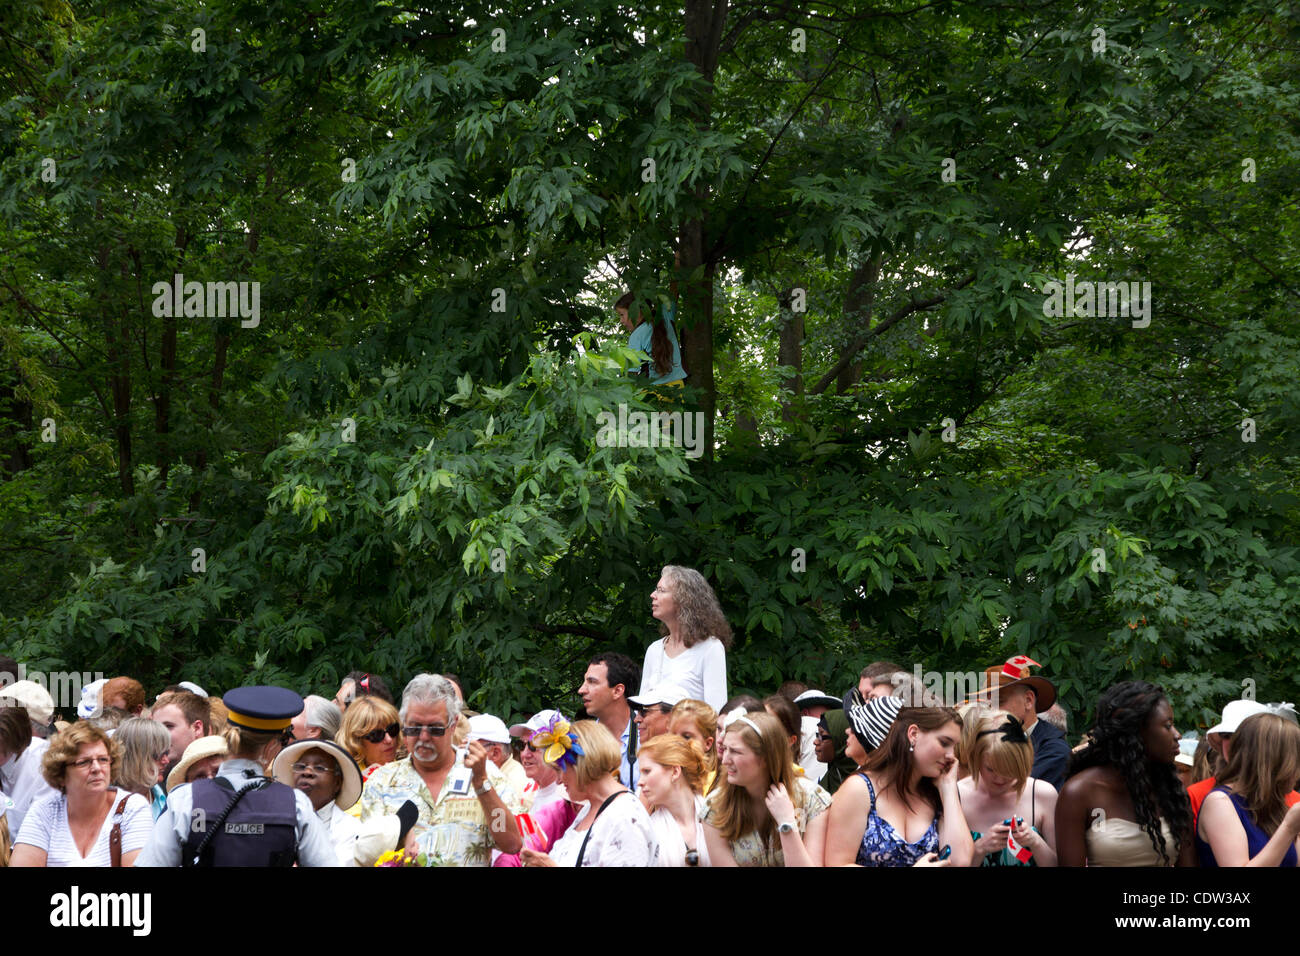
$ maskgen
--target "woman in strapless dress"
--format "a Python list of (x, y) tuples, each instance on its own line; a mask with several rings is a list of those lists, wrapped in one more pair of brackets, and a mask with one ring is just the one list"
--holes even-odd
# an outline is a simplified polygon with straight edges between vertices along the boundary
[(1111, 686), (1101, 697), (1089, 745), (1072, 756), (1067, 778), (1056, 805), (1058, 866), (1196, 866), (1190, 802), (1175, 770), (1179, 736), (1168, 700), (1161, 688), (1143, 681), (1127, 681)]

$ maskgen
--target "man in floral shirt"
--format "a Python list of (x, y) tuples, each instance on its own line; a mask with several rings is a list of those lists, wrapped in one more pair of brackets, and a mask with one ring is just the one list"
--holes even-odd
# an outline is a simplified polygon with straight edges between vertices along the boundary
[(452, 733), (460, 716), (461, 705), (452, 683), (440, 675), (422, 674), (412, 679), (403, 692), (400, 713), (404, 742), (410, 756), (378, 768), (367, 781), (362, 799), (361, 820), (394, 813), (408, 800), (415, 802), (420, 814), (411, 836), (418, 852), (426, 853), (430, 866), (488, 866), (493, 848), (507, 854), (518, 853), (523, 845), (514, 816), (521, 811), (520, 797), (488, 757), (487, 750), (479, 740), (470, 743), (462, 763), (452, 741)]

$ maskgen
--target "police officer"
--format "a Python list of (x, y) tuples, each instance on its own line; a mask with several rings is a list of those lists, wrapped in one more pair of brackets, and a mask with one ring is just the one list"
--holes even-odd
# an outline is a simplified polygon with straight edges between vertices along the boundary
[(291, 866), (338, 866), (338, 858), (328, 832), (315, 812), (307, 794), (267, 778), (267, 770), (290, 736), (292, 719), (303, 710), (304, 702), (297, 693), (280, 687), (256, 686), (233, 689), (222, 697), (229, 712), (224, 735), (231, 753), (212, 780), (200, 779), (172, 790), (166, 810), (155, 822), (150, 839), (136, 861), (136, 866)]

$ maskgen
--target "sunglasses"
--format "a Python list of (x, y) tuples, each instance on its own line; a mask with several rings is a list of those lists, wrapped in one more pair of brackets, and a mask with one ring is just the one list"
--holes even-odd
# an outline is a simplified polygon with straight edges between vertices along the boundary
[(394, 723), (382, 728), (376, 728), (364, 734), (359, 735), (359, 739), (367, 741), (373, 744), (377, 744), (382, 743), (386, 736), (396, 739), (401, 729), (399, 723)]
[(443, 737), (449, 728), (448, 726), (426, 725), (405, 726), (401, 728), (402, 735), (418, 738), (422, 733), (427, 731), (431, 737)]

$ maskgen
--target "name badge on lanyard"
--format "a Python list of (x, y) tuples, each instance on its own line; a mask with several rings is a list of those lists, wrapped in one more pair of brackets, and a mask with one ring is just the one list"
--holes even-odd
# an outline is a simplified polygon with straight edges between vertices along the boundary
[(451, 793), (457, 795), (468, 795), (471, 790), (471, 771), (459, 762), (449, 774), (446, 785)]

